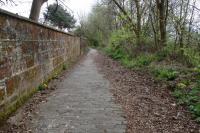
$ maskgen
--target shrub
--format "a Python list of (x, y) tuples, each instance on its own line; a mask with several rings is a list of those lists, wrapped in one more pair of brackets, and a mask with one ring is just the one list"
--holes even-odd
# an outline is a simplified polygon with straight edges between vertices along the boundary
[(122, 29), (115, 31), (112, 33), (110, 38), (108, 48), (107, 46), (106, 51), (112, 58), (116, 59), (120, 59), (129, 57), (130, 53), (130, 48), (129, 48), (133, 41), (132, 38), (133, 40), (133, 34), (131, 32), (127, 32), (126, 30), (122, 28)]

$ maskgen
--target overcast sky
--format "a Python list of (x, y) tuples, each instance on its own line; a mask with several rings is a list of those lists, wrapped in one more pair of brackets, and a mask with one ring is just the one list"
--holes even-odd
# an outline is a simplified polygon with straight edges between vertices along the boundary
[[(61, 0), (59, 1), (64, 1), (65, 5), (70, 9), (67, 10), (73, 10), (70, 12), (72, 12), (77, 20), (79, 19), (79, 16), (87, 15), (91, 10), (93, 5), (95, 4), (97, 0)], [(0, 9), (1, 8), (14, 13), (17, 13), (22, 16), (27, 17), (29, 16), (32, 2), (32, 0), (14, 0), (16, 4), (7, 4), (3, 6), (0, 5)], [(47, 6), (47, 2), (42, 6), (40, 18), (44, 17), (43, 16), (42, 14), (45, 10)], [(48, 0), (48, 4), (51, 4), (55, 2), (57, 0)], [(199, 8), (200, 8), (200, 0), (197, 0), (196, 6)], [(200, 19), (200, 14), (198, 13), (197, 13), (195, 18), (199, 21), (198, 19)]]
[[(80, 15), (86, 15), (90, 12), (93, 5), (95, 4), (96, 0), (63, 0), (61, 1), (65, 1), (65, 5), (70, 9), (67, 10), (72, 10), (71, 12), (73, 13), (76, 19), (78, 19)], [(13, 13), (16, 13), (22, 16), (27, 17), (28, 17), (30, 12), (32, 1), (33, 0), (14, 0), (16, 4), (8, 4), (0, 7), (1, 8), (5, 10), (9, 11)], [(47, 3), (45, 3), (42, 7), (40, 18), (42, 18), (42, 12), (46, 9), (47, 5)], [(48, 0), (48, 4), (51, 4), (55, 2), (55, 0)]]

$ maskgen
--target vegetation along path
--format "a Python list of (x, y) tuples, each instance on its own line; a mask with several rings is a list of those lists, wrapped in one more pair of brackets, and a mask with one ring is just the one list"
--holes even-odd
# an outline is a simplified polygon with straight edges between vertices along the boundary
[(123, 115), (120, 106), (114, 103), (112, 95), (109, 91), (109, 82), (103, 78), (102, 74), (99, 73), (95, 64), (94, 63), (94, 56), (97, 54), (95, 50), (90, 50), (90, 51), (83, 61), (77, 66), (75, 68), (63, 81), (59, 83), (58, 88), (51, 96), (47, 98), (47, 102), (43, 103), (39, 106), (38, 113), (34, 115), (30, 123), (31, 129), (32, 132), (43, 133), (104, 133), (121, 133), (125, 132), (126, 125), (125, 120), (122, 116)]
[(4, 127), (0, 129), (0, 133), (8, 133), (26, 132), (41, 133), (200, 133), (200, 125), (193, 120), (191, 114), (183, 107), (176, 104), (175, 98), (172, 97), (170, 90), (166, 88), (167, 86), (157, 82), (148, 73), (141, 71), (131, 70), (124, 67), (118, 62), (99, 52), (97, 50), (91, 49), (87, 55), (68, 73), (65, 73), (55, 81), (54, 80), (50, 82), (48, 89), (39, 92), (20, 109), (19, 109), (15, 115), (8, 120)]

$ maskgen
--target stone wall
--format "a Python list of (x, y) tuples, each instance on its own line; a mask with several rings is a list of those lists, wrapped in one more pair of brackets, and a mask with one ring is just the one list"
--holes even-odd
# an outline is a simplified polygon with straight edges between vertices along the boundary
[(78, 37), (72, 35), (40, 24), (7, 12), (0, 9), (0, 112), (6, 104), (8, 104), (14, 101), (25, 93), (32, 91), (30, 90), (37, 87), (37, 86), (51, 75), (53, 71), (57, 69), (63, 65), (76, 60), (81, 54), (86, 44), (81, 44), (81, 42), (86, 42)]

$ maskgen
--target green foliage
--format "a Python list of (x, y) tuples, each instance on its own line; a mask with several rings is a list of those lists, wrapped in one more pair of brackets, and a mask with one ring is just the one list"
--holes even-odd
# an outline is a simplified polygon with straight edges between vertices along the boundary
[(42, 83), (44, 84), (40, 84), (38, 87), (38, 91), (41, 91), (47, 88), (48, 87), (46, 83)]
[(149, 55), (142, 55), (138, 56), (135, 58), (124, 58), (121, 60), (124, 65), (129, 68), (140, 68), (144, 67), (149, 66), (152, 61), (153, 61), (155, 57), (153, 55), (147, 54)]
[(65, 64), (63, 64), (63, 70), (66, 70), (67, 69), (67, 65)]
[(163, 68), (157, 68), (156, 70), (156, 67), (153, 71), (153, 74), (159, 79), (169, 80), (167, 81), (172, 80), (173, 80), (177, 78), (178, 74), (178, 72), (177, 71), (170, 68), (171, 69)]
[(125, 57), (126, 55), (126, 54), (123, 49), (119, 48), (115, 50), (109, 49), (106, 50), (106, 51), (110, 57), (112, 57), (114, 59), (120, 60), (127, 57)]
[(160, 61), (167, 60), (165, 59), (169, 58), (170, 55), (174, 54), (174, 44), (172, 42), (168, 42), (167, 46), (166, 46), (160, 50), (155, 53), (156, 57), (156, 60), (160, 62)]
[(132, 33), (128, 32), (124, 29), (119, 29), (121, 30), (114, 31), (111, 35), (109, 42), (109, 44), (106, 51), (107, 51), (107, 52), (112, 58), (117, 59), (125, 59), (129, 57), (130, 55), (130, 48), (126, 45), (129, 44), (132, 42), (132, 35), (133, 37)]
[(156, 54), (156, 60), (159, 61), (159, 62), (164, 60), (164, 58), (165, 60), (168, 55), (168, 52), (165, 50), (161, 50), (163, 51), (158, 51)]
[(24, 93), (17, 98), (16, 101), (16, 102), (9, 104), (6, 105), (3, 111), (0, 112), (0, 125), (4, 123), (1, 122), (5, 122), (9, 117), (10, 116), (15, 112), (17, 111), (17, 109), (21, 107), (22, 106), (24, 106), (22, 105), (38, 91), (36, 89), (32, 89), (32, 90), (25, 93)]
[(114, 31), (111, 35), (109, 43), (109, 47), (113, 48), (114, 49), (119, 48), (121, 46), (133, 43), (133, 33), (129, 31), (124, 28), (123, 28), (121, 29), (120, 29), (116, 31)]
[(112, 14), (113, 10), (111, 7), (107, 6), (102, 6), (102, 4), (98, 3), (97, 4), (93, 6), (91, 13), (86, 17), (87, 16), (83, 16), (80, 21), (80, 25), (75, 32), (77, 34), (83, 36), (88, 39), (89, 43), (90, 46), (95, 47), (106, 47), (108, 43), (113, 26), (113, 21)]
[(129, 58), (122, 58), (121, 60), (122, 64), (128, 68), (132, 68), (136, 67), (136, 62), (133, 60)]
[(187, 64), (191, 64), (193, 66), (198, 66), (200, 63), (200, 54), (198, 52), (200, 51), (197, 51), (191, 48), (184, 48), (182, 49), (183, 51), (184, 56), (183, 54), (183, 56), (185, 61), (186, 61)]
[(199, 65), (193, 69), (195, 73), (196, 71), (199, 75), (200, 73), (200, 65)]
[(186, 84), (182, 83), (178, 83), (177, 86), (177, 88), (182, 89), (186, 88), (188, 86)]
[(76, 22), (76, 21), (72, 15), (66, 10), (61, 6), (59, 4), (57, 7), (57, 4), (51, 4), (53, 5), (49, 5), (47, 8), (47, 11), (43, 14), (45, 19), (47, 20), (52, 24), (55, 26), (57, 26), (61, 29), (63, 28), (67, 28), (68, 30), (74, 27)]
[(198, 84), (199, 80), (196, 85), (196, 87), (195, 85), (192, 89), (184, 88), (184, 89), (179, 87), (178, 85), (173, 93), (174, 96), (178, 99), (178, 103), (181, 104), (186, 104), (190, 110), (195, 116), (197, 119), (198, 122), (200, 119), (200, 84), (199, 82)]
[(138, 65), (136, 66), (143, 67), (141, 66), (146, 66), (150, 65), (150, 64), (155, 58), (153, 55), (147, 54), (146, 55), (144, 54), (139, 56), (135, 59)]
[(127, 46), (123, 44), (126, 44), (131, 43), (132, 35), (131, 33), (127, 32), (123, 29), (119, 30), (118, 30), (112, 33), (110, 38), (108, 47), (105, 49), (106, 53), (114, 59), (121, 60), (121, 59), (124, 60), (128, 60), (130, 54), (129, 53), (130, 51), (128, 50), (131, 50), (125, 47)]

